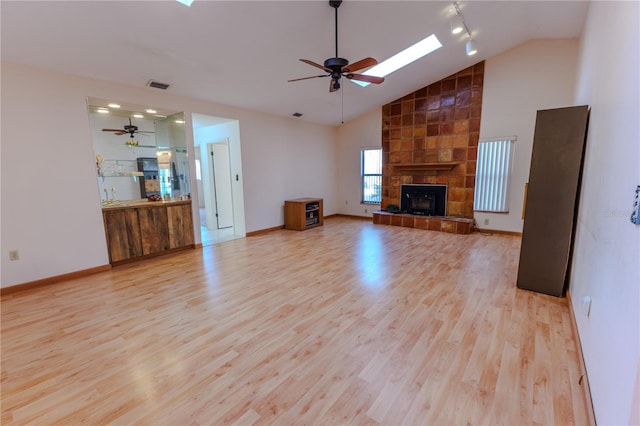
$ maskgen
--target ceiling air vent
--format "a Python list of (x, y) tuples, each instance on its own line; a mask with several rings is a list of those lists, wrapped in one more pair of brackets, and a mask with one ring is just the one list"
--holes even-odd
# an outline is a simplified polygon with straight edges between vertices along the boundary
[(170, 84), (163, 83), (153, 80), (149, 80), (146, 85), (150, 87), (159, 89), (163, 90), (167, 90), (170, 86)]

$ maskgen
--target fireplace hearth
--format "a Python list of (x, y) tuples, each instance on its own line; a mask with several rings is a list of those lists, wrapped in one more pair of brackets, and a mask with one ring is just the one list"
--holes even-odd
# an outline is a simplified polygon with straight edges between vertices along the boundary
[(401, 186), (401, 212), (415, 215), (434, 216), (446, 216), (447, 192), (447, 185), (427, 184), (406, 184)]

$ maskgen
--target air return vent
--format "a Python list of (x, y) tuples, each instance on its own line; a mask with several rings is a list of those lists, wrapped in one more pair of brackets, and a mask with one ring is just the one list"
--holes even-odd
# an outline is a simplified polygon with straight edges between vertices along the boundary
[(170, 86), (170, 84), (163, 83), (153, 80), (149, 80), (146, 85), (150, 87), (159, 89), (163, 90), (167, 90)]

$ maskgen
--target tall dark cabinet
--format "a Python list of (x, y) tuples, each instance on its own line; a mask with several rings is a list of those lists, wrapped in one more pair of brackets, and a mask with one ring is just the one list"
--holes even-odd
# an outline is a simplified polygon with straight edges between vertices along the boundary
[(589, 112), (588, 105), (537, 111), (532, 157), (526, 201), (524, 224), (517, 281), (517, 287), (555, 296), (562, 296), (565, 290), (577, 211), (577, 203), (583, 159)]

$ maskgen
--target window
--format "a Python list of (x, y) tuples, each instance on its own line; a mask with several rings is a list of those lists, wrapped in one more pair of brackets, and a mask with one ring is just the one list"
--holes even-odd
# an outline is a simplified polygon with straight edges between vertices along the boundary
[(481, 140), (478, 144), (474, 198), (474, 211), (497, 212), (508, 212), (508, 187), (510, 178), (513, 153), (513, 148), (515, 137), (508, 138), (494, 138), (486, 140)]
[(362, 203), (381, 204), (382, 176), (382, 148), (363, 148), (361, 152), (362, 199)]

